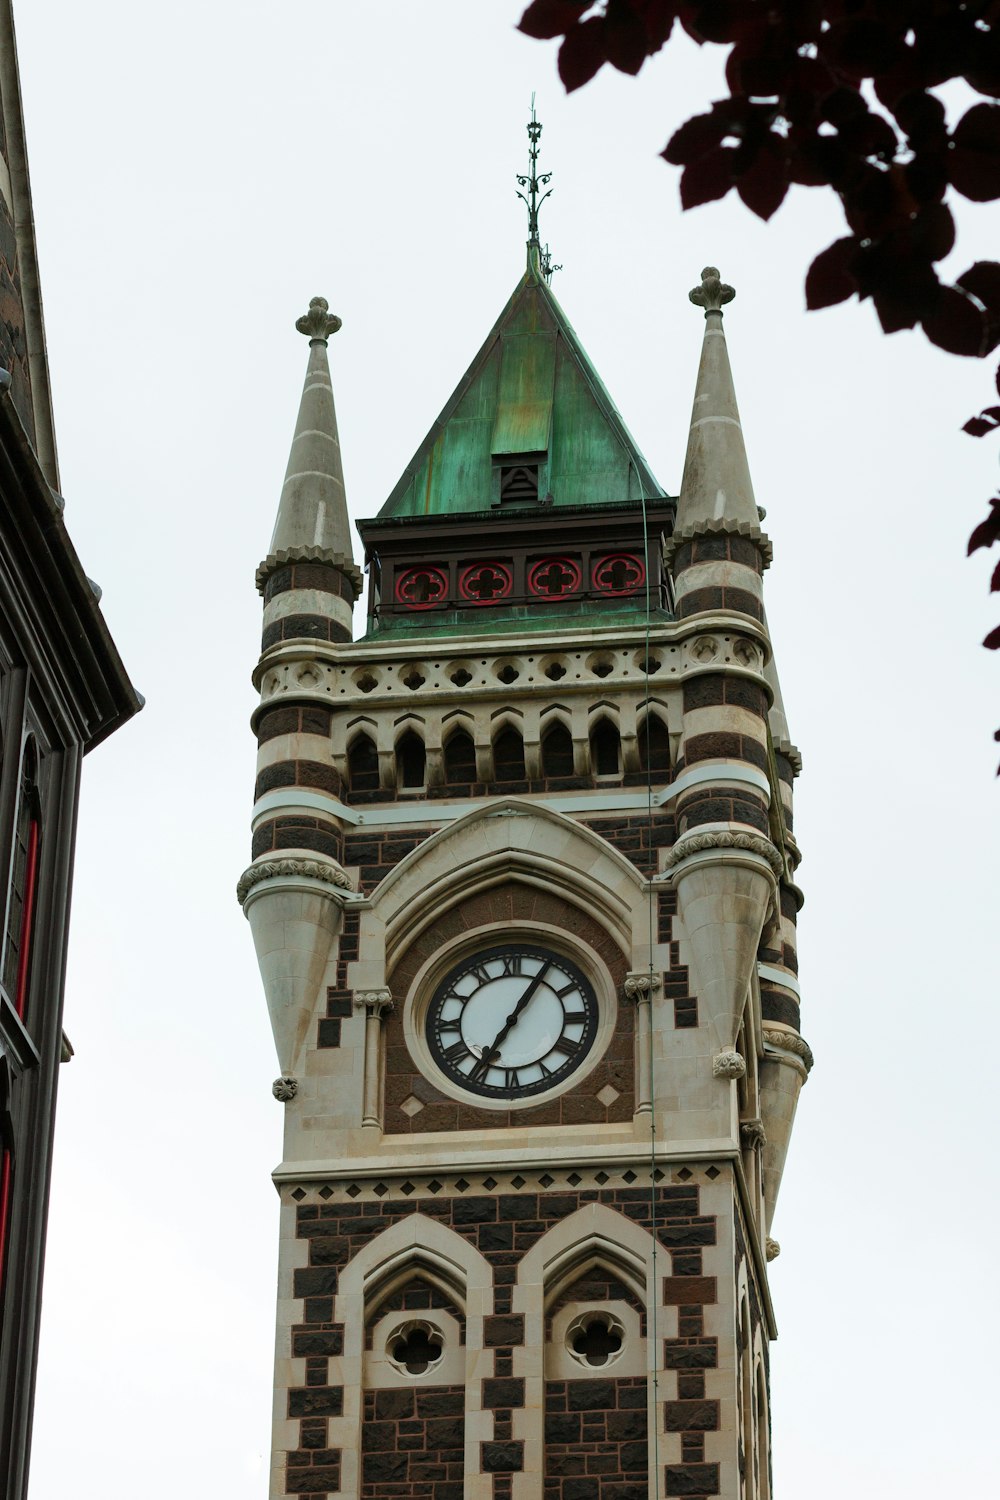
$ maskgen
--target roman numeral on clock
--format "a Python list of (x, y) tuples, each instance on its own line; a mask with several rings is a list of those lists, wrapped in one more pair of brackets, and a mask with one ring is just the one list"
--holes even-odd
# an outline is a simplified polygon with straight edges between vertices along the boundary
[(451, 1063), (456, 1063), (468, 1055), (469, 1055), (469, 1050), (464, 1040), (461, 1039), (442, 1050), (444, 1059)]
[(580, 1043), (561, 1035), (553, 1045), (552, 1050), (567, 1058), (573, 1058), (580, 1051)]
[(488, 984), (493, 979), (485, 965), (474, 965), (468, 972), (476, 977), (480, 986)]
[(520, 976), (522, 972), (522, 956), (518, 954), (512, 955), (505, 955), (502, 960), (504, 977), (513, 976)]

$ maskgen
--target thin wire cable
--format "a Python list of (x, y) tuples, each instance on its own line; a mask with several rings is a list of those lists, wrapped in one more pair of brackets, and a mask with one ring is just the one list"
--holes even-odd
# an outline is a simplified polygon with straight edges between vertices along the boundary
[[(660, 1362), (657, 1311), (659, 1288), (658, 1267), (658, 1213), (656, 1171), (656, 1110), (653, 1035), (653, 993), (654, 895), (651, 869), (647, 884), (648, 953), (648, 990), (645, 1003), (649, 1006), (647, 1031), (648, 1083), (650, 1114), (650, 1212), (652, 1231), (652, 1247), (651, 1264), (653, 1293), (650, 1308), (649, 1324), (652, 1349), (651, 1373), (653, 1401), (652, 1443), (654, 1474), (654, 1496), (660, 1497), (659, 1419), (659, 1366)], [(637, 467), (630, 454), (630, 462), (635, 472), (641, 500), (645, 578), (644, 687), (644, 725), (647, 803), (647, 821), (650, 861), (653, 857), (654, 814), (650, 722), (651, 715), (649, 678), (651, 627), (651, 598), (648, 526), (646, 498)], [(636, 1021), (640, 1019), (637, 1004)]]

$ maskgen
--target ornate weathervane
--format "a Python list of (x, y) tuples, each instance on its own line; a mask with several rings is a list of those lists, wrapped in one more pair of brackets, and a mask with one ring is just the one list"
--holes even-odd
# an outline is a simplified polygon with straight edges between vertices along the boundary
[(529, 253), (533, 250), (537, 253), (542, 273), (548, 283), (555, 271), (562, 269), (560, 265), (553, 265), (548, 245), (542, 251), (538, 228), (538, 219), (540, 208), (552, 191), (548, 186), (553, 173), (538, 173), (539, 142), (543, 127), (536, 117), (535, 97), (532, 93), (531, 118), (527, 126), (529, 141), (529, 170), (527, 175), (517, 174), (517, 182), (522, 190), (517, 195), (525, 204), (528, 210)]

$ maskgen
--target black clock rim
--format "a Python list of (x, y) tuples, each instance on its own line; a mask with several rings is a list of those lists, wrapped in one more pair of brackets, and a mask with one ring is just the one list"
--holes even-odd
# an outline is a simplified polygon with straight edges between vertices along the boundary
[[(597, 1037), (599, 1005), (594, 985), (577, 963), (555, 948), (532, 942), (511, 942), (475, 950), (464, 959), (452, 964), (436, 986), (427, 1008), (424, 1026), (425, 1041), (435, 1065), (449, 1081), (458, 1085), (464, 1092), (483, 1098), (514, 1101), (550, 1092), (578, 1072), (590, 1055)], [(456, 1068), (451, 1068), (444, 1059), (434, 1029), (435, 1017), (445, 997), (443, 992), (463, 970), (476, 963), (511, 954), (539, 957), (560, 965), (580, 987), (586, 1004), (586, 1022), (579, 1056), (570, 1059), (547, 1077), (522, 1087), (510, 1088), (484, 1085), (471, 1081)]]

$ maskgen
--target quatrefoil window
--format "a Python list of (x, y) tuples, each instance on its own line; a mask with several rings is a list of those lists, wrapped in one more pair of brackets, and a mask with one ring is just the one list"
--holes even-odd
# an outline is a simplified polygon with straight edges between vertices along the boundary
[(567, 1330), (566, 1337), (566, 1347), (577, 1362), (589, 1368), (603, 1367), (615, 1362), (623, 1350), (625, 1339), (625, 1329), (620, 1320), (610, 1312), (591, 1310), (582, 1314), (572, 1321)]
[(389, 1360), (400, 1373), (414, 1376), (424, 1374), (436, 1368), (443, 1356), (443, 1336), (440, 1330), (427, 1322), (417, 1319), (395, 1329), (389, 1336), (386, 1347)]

